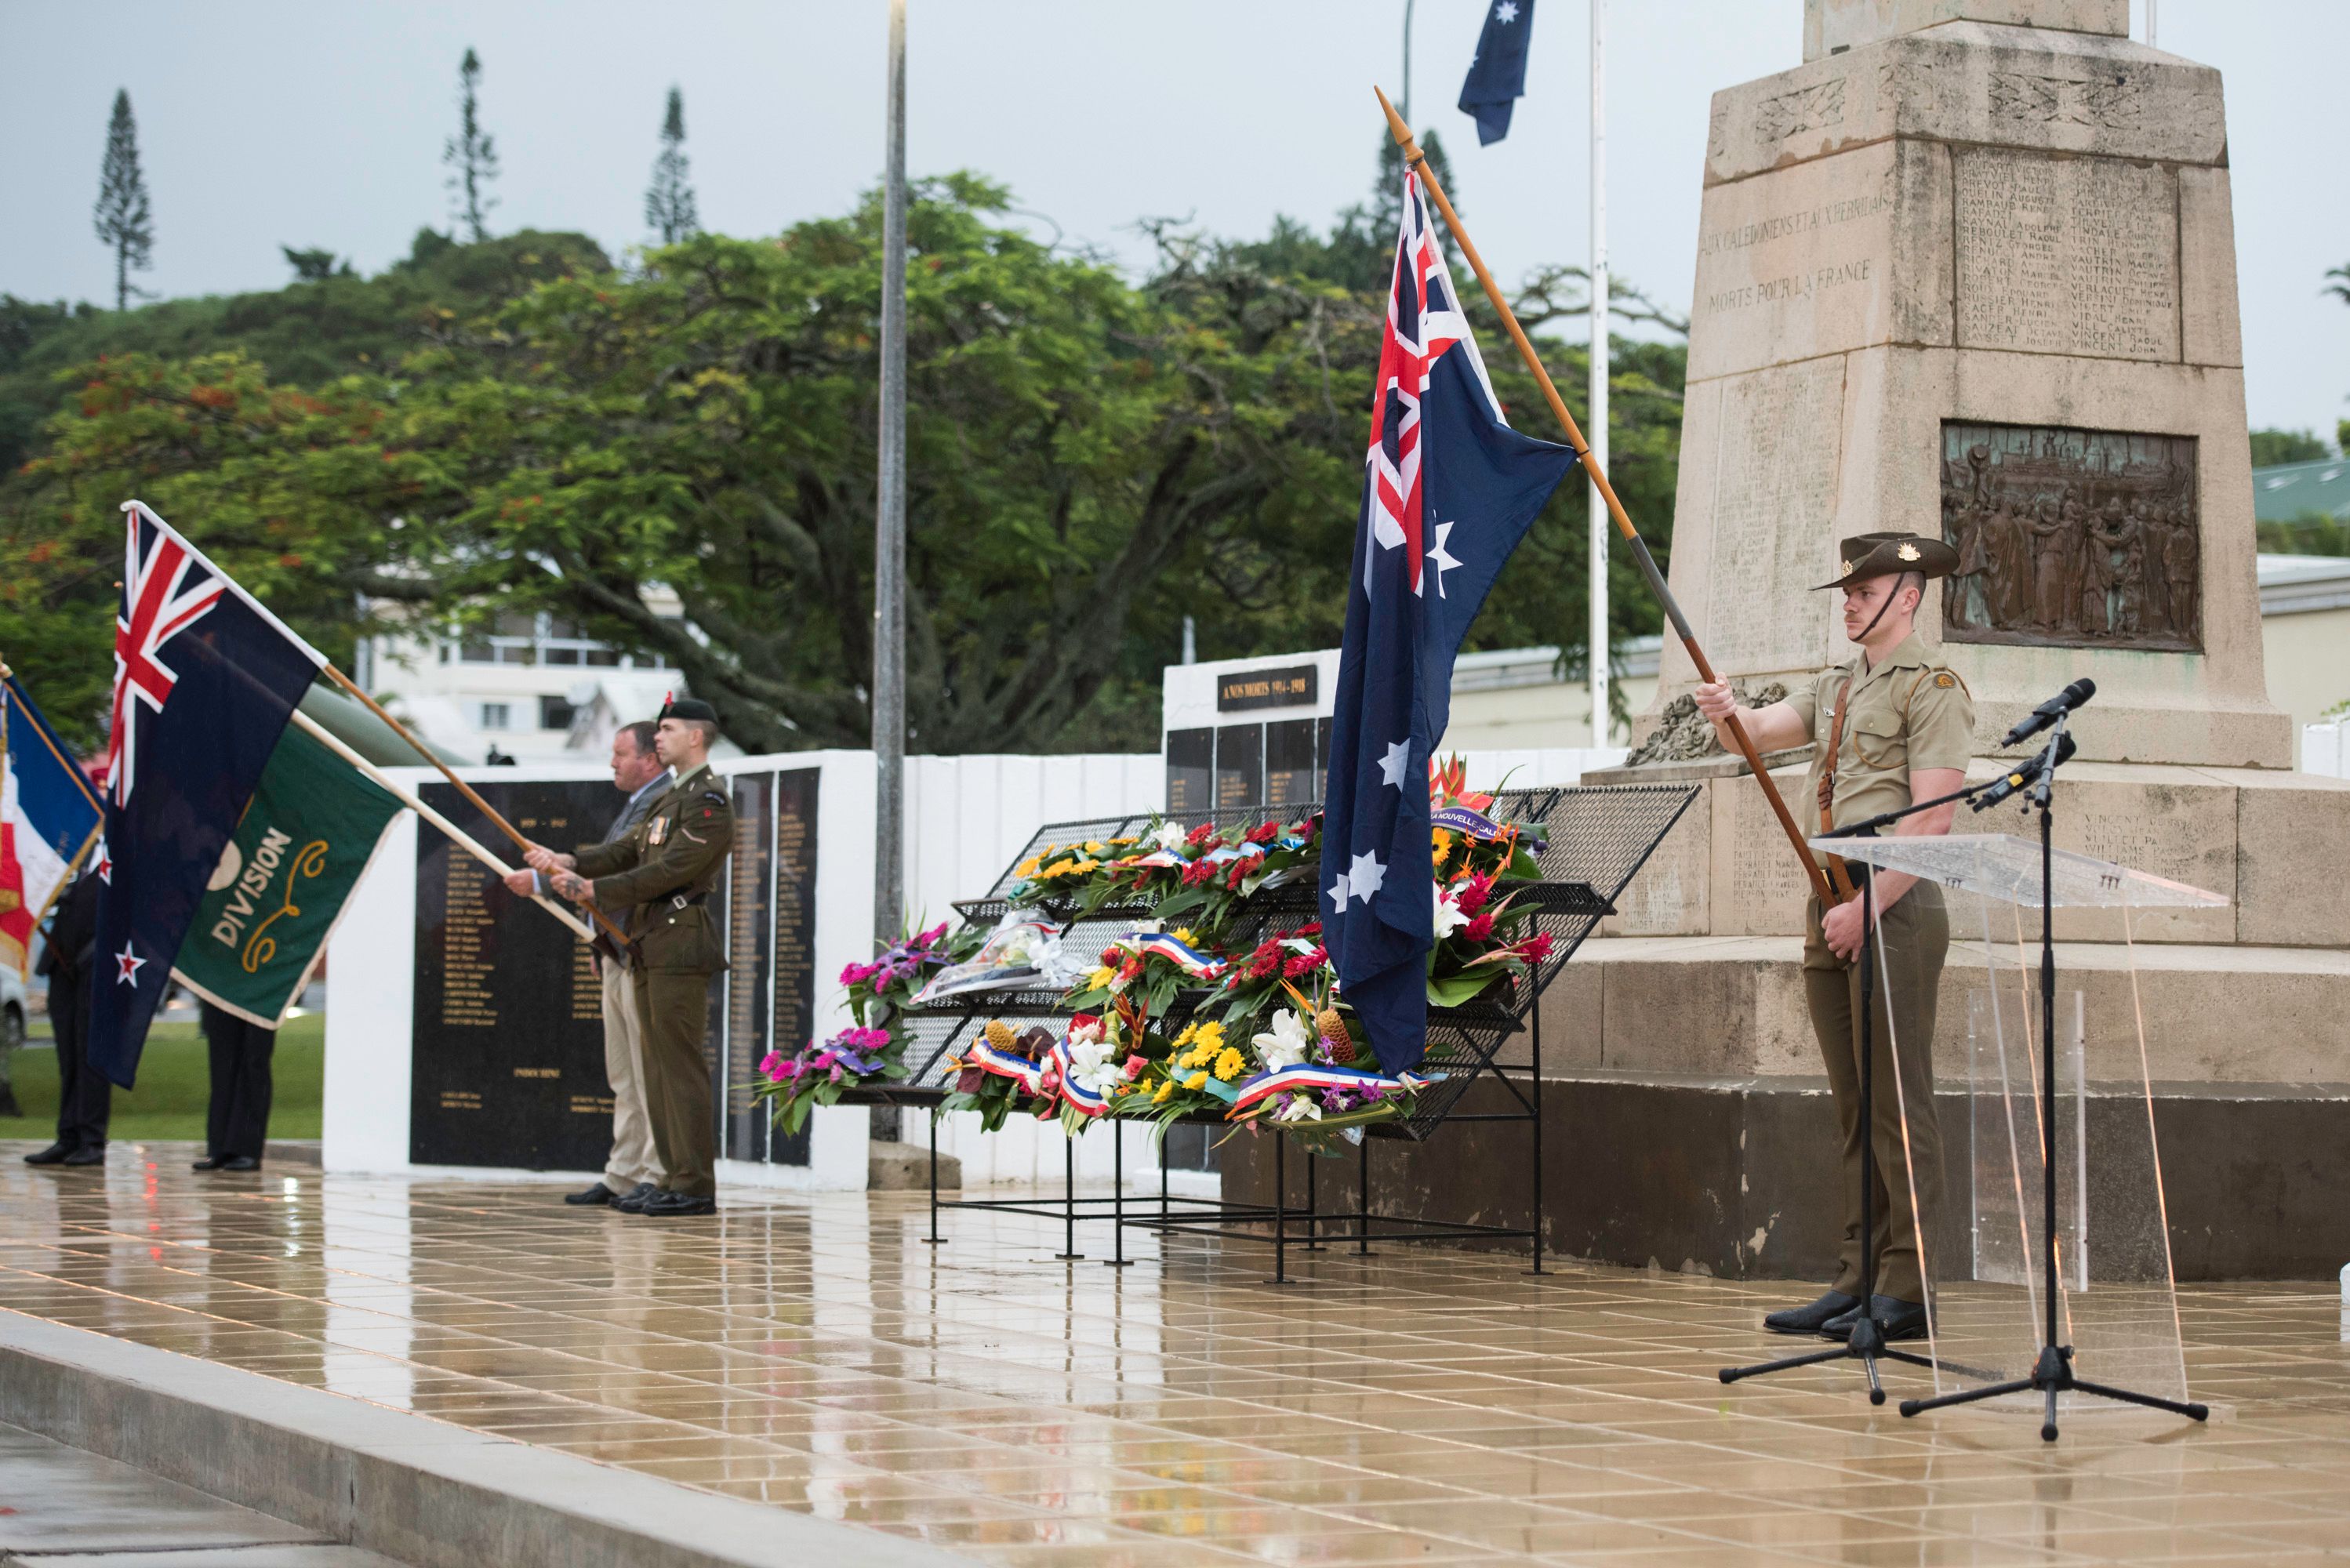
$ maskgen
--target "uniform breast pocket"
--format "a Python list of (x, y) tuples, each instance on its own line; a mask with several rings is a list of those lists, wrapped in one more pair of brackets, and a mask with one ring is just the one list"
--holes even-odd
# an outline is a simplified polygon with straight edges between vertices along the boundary
[(1898, 717), (1873, 714), (1854, 720), (1854, 747), (1856, 757), (1864, 764), (1872, 768), (1897, 766), (1906, 759), (1907, 743)]

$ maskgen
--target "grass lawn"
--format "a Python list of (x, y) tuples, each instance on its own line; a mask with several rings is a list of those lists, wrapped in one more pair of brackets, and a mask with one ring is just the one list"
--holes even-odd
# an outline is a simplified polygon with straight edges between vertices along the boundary
[[(155, 1024), (147, 1042), (134, 1092), (114, 1089), (109, 1138), (125, 1140), (203, 1140), (209, 1092), (209, 1067), (205, 1043), (193, 1022)], [(277, 1138), (315, 1139), (321, 1136), (324, 1015), (316, 1013), (289, 1022), (280, 1032), (273, 1057), (274, 1095), (268, 1135)], [(54, 1049), (21, 1049), (13, 1055), (14, 1090), (26, 1116), (0, 1119), (0, 1138), (53, 1139), (58, 1099), (57, 1060)]]

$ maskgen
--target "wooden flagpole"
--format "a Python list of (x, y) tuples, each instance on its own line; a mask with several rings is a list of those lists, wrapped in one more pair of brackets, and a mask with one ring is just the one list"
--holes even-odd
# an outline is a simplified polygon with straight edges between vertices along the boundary
[[(1638, 564), (1703, 680), (1711, 684), (1718, 679), (1648, 549), (1627, 514), (1603, 468), (1568, 410), (1520, 323), (1460, 222), (1423, 152), (1383, 91), (1374, 87), (1392, 133), (1409, 165), (1415, 168), (1528, 369), (1534, 377), (1621, 535), (1633, 548)], [(1742, 720), (1733, 712), (1726, 725), (1805, 869), (1809, 882), (1825, 908), (1840, 902), (1839, 891), (1814, 860), (1806, 837), (1768, 774)], [(1595, 661), (1607, 657), (1602, 649), (1592, 650)]]
[[(526, 849), (532, 846), (501, 814), (495, 812), (482, 796), (362, 689), (331, 663), (323, 664), (321, 672), (397, 732), (408, 744), (443, 775), (476, 810), (497, 826), (519, 848)], [(619, 952), (627, 952), (629, 940), (605, 913), (591, 903), (581, 906), (612, 942)]]
[[(289, 716), (295, 725), (355, 767), (365, 777), (388, 793), (503, 878), (514, 871), (480, 843), (388, 776), (338, 737), (297, 708)], [(594, 932), (572, 913), (541, 894), (531, 898), (575, 932), (584, 941), (593, 941)]]

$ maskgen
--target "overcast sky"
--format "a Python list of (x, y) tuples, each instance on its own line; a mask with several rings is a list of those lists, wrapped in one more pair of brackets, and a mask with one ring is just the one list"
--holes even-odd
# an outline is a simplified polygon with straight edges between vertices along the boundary
[[(439, 151), (453, 125), (455, 66), (469, 44), (484, 59), (483, 115), (504, 165), (492, 226), (583, 229), (616, 251), (643, 242), (642, 197), (668, 86), (684, 88), (693, 178), (706, 227), (752, 235), (846, 207), (880, 168), (884, 0), (710, 0), (659, 5), (597, 0), (75, 1), (0, 0), (0, 289), (27, 297), (111, 299), (111, 265), (89, 222), (112, 93), (130, 89), (155, 209), (156, 268), (138, 281), (168, 296), (272, 287), (289, 276), (278, 245), (327, 246), (370, 272), (404, 254), (418, 226), (450, 222)], [(1402, 0), (910, 0), (909, 159), (916, 174), (965, 167), (1000, 178), (1069, 237), (1142, 265), (1137, 217), (1183, 214), (1222, 234), (1256, 235), (1280, 213), (1320, 225), (1367, 192), (1380, 126), (1369, 85), (1399, 88)], [(2318, 295), (2322, 272), (2350, 258), (2334, 102), (2350, 43), (2350, 4), (2330, 0), (2161, 0), (2159, 45), (2225, 72), (2251, 422), (2331, 431), (2350, 408), (2350, 306)], [(1608, 49), (1610, 238), (1617, 273), (1679, 308), (1690, 290), (1708, 98), (1714, 89), (1799, 62), (1801, 0), (1616, 0)], [(1414, 121), (1444, 132), (1471, 234), (1503, 277), (1587, 254), (1587, 12), (1584, 0), (1540, 0), (1525, 99), (1507, 140), (1485, 150), (1453, 105), (1482, 21), (1482, 0), (1419, 0), (1413, 57)]]

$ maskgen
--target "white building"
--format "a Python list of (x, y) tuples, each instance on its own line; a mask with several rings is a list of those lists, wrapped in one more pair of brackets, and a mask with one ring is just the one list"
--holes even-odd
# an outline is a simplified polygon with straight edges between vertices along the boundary
[[(620, 653), (549, 614), (504, 611), (486, 628), (460, 639), (434, 634), (383, 636), (366, 639), (356, 659), (358, 681), (436, 744), (477, 762), (495, 753), (525, 762), (601, 757), (620, 725), (656, 716), (666, 694), (685, 688), (681, 674), (658, 659)], [(668, 590), (647, 589), (644, 598), (658, 615), (679, 618), (682, 607)]]

